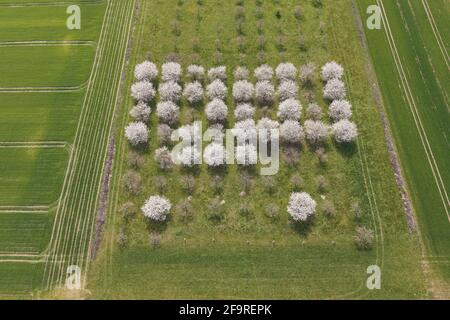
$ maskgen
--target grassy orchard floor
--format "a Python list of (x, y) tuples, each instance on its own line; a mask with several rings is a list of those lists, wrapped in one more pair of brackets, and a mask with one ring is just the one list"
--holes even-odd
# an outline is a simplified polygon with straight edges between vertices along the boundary
[[(247, 197), (241, 198), (240, 169), (233, 165), (217, 173), (203, 165), (194, 170), (177, 168), (166, 173), (159, 170), (152, 157), (158, 145), (156, 134), (158, 122), (154, 112), (150, 121), (151, 139), (149, 148), (143, 152), (147, 161), (140, 171), (144, 188), (139, 196), (133, 197), (120, 189), (120, 178), (128, 169), (126, 161), (129, 146), (122, 138), (124, 125), (129, 121), (127, 113), (134, 103), (130, 98), (125, 99), (118, 136), (122, 143), (117, 155), (111, 214), (102, 249), (92, 270), (88, 287), (96, 298), (330, 298), (419, 298), (425, 296), (424, 281), (421, 273), (419, 244), (415, 236), (408, 234), (404, 214), (388, 158), (381, 121), (373, 99), (367, 92), (371, 92), (365, 68), (369, 61), (359, 42), (350, 1), (324, 1), (324, 8), (313, 8), (310, 1), (263, 1), (267, 62), (274, 67), (283, 60), (274, 44), (279, 24), (286, 37), (284, 59), (298, 66), (311, 61), (319, 65), (336, 58), (346, 68), (355, 114), (354, 119), (360, 128), (361, 138), (356, 146), (344, 148), (328, 141), (326, 148), (329, 159), (327, 167), (321, 167), (316, 156), (306, 144), (302, 142), (300, 164), (291, 167), (283, 162), (276, 178), (276, 191), (271, 195), (264, 190), (257, 169), (253, 170), (254, 185)], [(125, 96), (129, 96), (129, 89), (133, 80), (132, 66), (149, 56), (160, 66), (168, 53), (178, 50), (184, 67), (191, 63), (193, 34), (200, 40), (200, 63), (208, 68), (214, 65), (214, 40), (219, 37), (222, 42), (223, 64), (227, 66), (229, 74), (228, 88), (233, 84), (232, 71), (240, 64), (252, 70), (259, 65), (257, 61), (255, 1), (245, 1), (246, 56), (240, 58), (236, 43), (237, 32), (234, 25), (235, 1), (206, 1), (199, 7), (196, 1), (185, 2), (180, 8), (181, 35), (177, 38), (171, 31), (171, 23), (174, 19), (178, 1), (141, 1), (141, 16), (134, 33), (133, 51)], [(188, 173), (196, 176), (196, 190), (193, 196), (194, 215), (188, 223), (183, 222), (173, 209), (169, 222), (158, 228), (162, 236), (161, 247), (153, 250), (149, 245), (149, 227), (140, 213), (127, 224), (120, 215), (119, 206), (130, 200), (140, 207), (148, 196), (158, 193), (153, 183), (154, 176), (163, 175), (169, 180), (165, 194), (175, 205), (188, 196), (180, 188), (180, 177)], [(299, 228), (291, 223), (285, 210), (291, 190), (289, 180), (293, 174), (300, 174), (305, 182), (304, 190), (312, 195), (319, 204), (318, 216), (308, 228)], [(225, 202), (225, 218), (219, 225), (207, 220), (207, 205), (215, 196), (208, 186), (216, 173), (224, 178), (224, 188), (220, 196)], [(359, 224), (375, 229), (377, 237), (376, 247), (370, 252), (357, 251), (353, 244), (354, 230)], [(327, 219), (321, 211), (323, 202), (314, 180), (319, 175), (324, 175), (330, 184), (325, 198), (333, 201), (336, 208), (336, 217)], [(383, 290), (370, 291), (365, 288), (367, 266), (379, 264), (383, 272)], [(363, 209), (363, 216), (360, 222), (355, 221), (350, 209), (353, 201), (359, 201)], [(117, 234), (122, 228), (128, 236), (127, 248), (120, 250), (116, 244)], [(322, 99), (322, 83), (317, 79), (313, 88), (318, 102), (326, 112), (326, 105)], [(281, 211), (276, 219), (267, 218), (265, 208), (270, 204), (277, 204)], [(243, 201), (249, 201), (255, 210), (247, 216), (242, 216), (238, 210)], [(293, 9), (299, 2), (305, 16), (300, 22), (295, 19)], [(180, 125), (188, 123), (188, 105), (183, 101)], [(308, 49), (304, 52), (298, 48), (297, 41), (299, 34), (304, 36)], [(233, 102), (228, 98), (230, 115), (228, 127), (233, 127)], [(203, 105), (194, 114), (194, 119), (201, 119), (205, 123)], [(307, 104), (303, 87), (299, 96), (305, 109)], [(278, 22), (275, 14), (279, 7), (282, 18)], [(276, 119), (275, 106), (269, 113)], [(262, 117), (260, 107), (255, 119)], [(200, 11), (201, 21), (196, 18)]]

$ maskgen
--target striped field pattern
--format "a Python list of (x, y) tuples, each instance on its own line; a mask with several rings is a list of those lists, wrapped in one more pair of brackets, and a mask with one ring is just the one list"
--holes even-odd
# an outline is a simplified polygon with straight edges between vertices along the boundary
[(107, 5), (105, 19), (99, 42), (99, 46), (81, 116), (68, 169), (64, 183), (51, 240), (51, 245), (48, 258), (46, 262), (43, 285), (46, 290), (64, 284), (67, 266), (78, 265), (84, 275), (84, 284), (89, 261), (89, 253), (102, 174), (106, 155), (107, 143), (111, 128), (120, 83), (121, 73), (124, 65), (126, 48), (131, 27), (135, 1), (128, 1), (110, 0)]

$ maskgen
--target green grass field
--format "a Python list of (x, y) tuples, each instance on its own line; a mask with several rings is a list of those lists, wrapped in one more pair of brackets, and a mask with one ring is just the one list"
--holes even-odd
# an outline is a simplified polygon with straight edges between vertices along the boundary
[(26, 298), (35, 297), (36, 290), (40, 289), (44, 277), (45, 261), (49, 254), (50, 242), (58, 205), (71, 154), (76, 150), (74, 141), (93, 64), (106, 6), (102, 1), (79, 2), (83, 15), (82, 30), (70, 32), (66, 27), (66, 3), (44, 3), (36, 1), (26, 1), (23, 6), (17, 6), (18, 1), (2, 1), (0, 3), (0, 55), (3, 62), (0, 68), (2, 75), (0, 82), (0, 286), (0, 298)]
[[(448, 196), (450, 172), (448, 153), (450, 128), (448, 124), (449, 114), (449, 104), (448, 89), (450, 85), (448, 53), (448, 34), (445, 30), (449, 23), (444, 21), (442, 14), (450, 9), (448, 1), (400, 1), (381, 1), (385, 11), (385, 27), (389, 26), (393, 36), (389, 38), (384, 30), (375, 30), (366, 32), (372, 58), (378, 77), (383, 96), (385, 108), (387, 112), (411, 195), (416, 211), (422, 238), (426, 246), (425, 256), (444, 273), (448, 284), (449, 268), (448, 259), (450, 255), (449, 210)], [(365, 7), (378, 1), (359, 1), (361, 14), (365, 16)], [(389, 45), (397, 50), (400, 59), (395, 59)]]
[(6, 212), (1, 213), (0, 236), (0, 246), (2, 249), (2, 253), (6, 252), (13, 253), (31, 253), (38, 254), (44, 251), (48, 243), (48, 232), (52, 225), (52, 220), (49, 213), (36, 213), (24, 212), (26, 213), (14, 212), (11, 213)]
[[(0, 71), (3, 75), (0, 81), (0, 86), (4, 88), (17, 87), (42, 87), (79, 86), (88, 80), (94, 54), (96, 48), (89, 45), (75, 45), (71, 46), (63, 44), (62, 45), (26, 46), (17, 45), (11, 46), (3, 46), (0, 54), (0, 58), (3, 62)], [(17, 66), (12, 69), (11, 66)]]
[[(159, 171), (153, 159), (153, 153), (158, 145), (156, 134), (158, 121), (154, 113), (150, 122), (151, 134), (150, 147), (142, 152), (147, 162), (139, 172), (142, 178), (143, 191), (136, 198), (121, 189), (121, 177), (130, 169), (127, 164), (128, 145), (118, 133), (121, 142), (117, 155), (110, 218), (103, 247), (91, 273), (87, 287), (95, 298), (187, 298), (191, 299), (210, 298), (421, 298), (427, 296), (420, 264), (420, 245), (416, 236), (408, 234), (405, 216), (390, 165), (381, 121), (372, 96), (366, 67), (370, 63), (360, 41), (355, 20), (357, 13), (350, 1), (323, 1), (323, 8), (314, 8), (309, 1), (264, 1), (262, 5), (267, 62), (274, 67), (284, 59), (298, 65), (313, 62), (319, 66), (334, 58), (346, 67), (346, 80), (360, 132), (360, 140), (351, 150), (336, 147), (330, 140), (327, 144), (328, 166), (322, 168), (312, 151), (303, 144), (300, 164), (291, 167), (283, 163), (279, 174), (275, 176), (277, 184), (276, 191), (271, 194), (264, 191), (261, 176), (253, 172), (254, 186), (246, 199), (240, 199), (240, 169), (232, 166), (219, 173), (224, 180), (224, 188), (220, 195), (225, 202), (225, 219), (217, 225), (207, 219), (207, 204), (215, 197), (209, 186), (213, 173), (204, 164), (192, 172), (178, 168), (166, 173)], [(234, 1), (186, 1), (180, 5), (178, 0), (162, 1), (141, 1), (141, 15), (133, 35), (133, 54), (129, 68), (127, 90), (131, 86), (133, 65), (147, 58), (160, 65), (169, 53), (177, 53), (184, 68), (193, 62), (193, 39), (197, 37), (199, 45), (199, 63), (206, 67), (215, 66), (216, 39), (220, 39), (221, 63), (227, 66), (229, 74), (228, 87), (233, 83), (232, 70), (241, 64), (252, 70), (258, 65), (256, 39), (258, 35), (255, 1), (245, 1), (245, 48), (242, 55), (238, 51)], [(155, 176), (165, 176), (168, 182), (165, 194), (175, 205), (188, 196), (181, 190), (180, 177), (187, 173), (194, 174), (197, 188), (193, 196), (194, 216), (186, 224), (173, 210), (169, 222), (162, 227), (148, 226), (140, 213), (128, 223), (124, 221), (119, 212), (120, 205), (130, 200), (139, 208), (148, 196), (159, 193), (153, 181)], [(305, 191), (310, 193), (323, 205), (315, 181), (316, 175), (324, 175), (331, 184), (325, 197), (334, 202), (337, 211), (335, 218), (327, 218), (320, 212), (312, 227), (305, 229), (295, 228), (289, 220), (285, 209), (291, 189), (288, 179), (297, 172), (305, 181)], [(376, 248), (370, 252), (358, 252), (353, 244), (354, 229), (362, 223), (376, 231)], [(383, 274), (383, 289), (370, 292), (365, 286), (367, 266), (380, 264)], [(162, 234), (161, 246), (153, 250), (149, 245), (149, 233), (154, 227)], [(350, 210), (352, 201), (360, 201), (364, 214), (361, 222), (355, 221)], [(265, 216), (265, 207), (274, 203), (280, 207), (279, 217), (273, 220)], [(127, 113), (134, 102), (129, 98), (125, 101), (120, 124), (121, 131), (129, 120)], [(317, 102), (326, 110), (321, 97), (322, 83), (316, 79), (313, 89)], [(248, 216), (242, 216), (238, 210), (243, 201), (249, 201), (254, 208)], [(128, 238), (126, 247), (120, 250), (116, 241), (120, 231), (124, 231)], [(183, 100), (181, 124), (190, 123), (189, 107)], [(293, 13), (295, 5), (300, 5), (304, 17), (298, 22)], [(193, 118), (204, 121), (203, 106), (192, 112)], [(171, 27), (178, 14), (181, 33), (177, 36)], [(283, 49), (276, 47), (279, 30), (283, 30)], [(307, 49), (299, 49), (298, 38), (301, 34)], [(304, 106), (306, 89), (302, 89), (299, 96)], [(274, 107), (268, 112), (273, 118), (277, 112)], [(228, 125), (232, 126), (235, 120), (230, 116)], [(255, 119), (262, 117), (259, 109)], [(234, 106), (230, 97), (227, 105)]]
[(68, 151), (63, 148), (28, 148), (0, 148), (0, 169), (2, 173), (0, 180), (0, 206), (42, 206), (54, 204), (58, 199), (61, 188), (68, 159)]
[[(73, 92), (57, 92), (47, 93), (35, 92), (19, 93), (15, 92), (9, 93), (0, 93), (2, 101), (0, 109), (0, 141), (30, 142), (49, 141), (69, 141), (73, 140), (81, 110), (84, 96), (87, 91), (84, 90)], [(21, 126), (21, 130), (16, 130), (17, 126)]]

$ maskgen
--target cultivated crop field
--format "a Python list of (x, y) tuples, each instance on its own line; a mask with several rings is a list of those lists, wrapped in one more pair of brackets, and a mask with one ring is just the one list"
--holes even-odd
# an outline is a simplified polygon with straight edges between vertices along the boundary
[(450, 242), (449, 226), (450, 222), (448, 190), (449, 190), (450, 164), (448, 157), (450, 128), (449, 123), (449, 103), (448, 88), (450, 87), (448, 45), (448, 18), (445, 22), (445, 16), (450, 9), (449, 1), (399, 1), (359, 1), (361, 15), (369, 4), (378, 4), (383, 10), (383, 18), (384, 30), (366, 31), (370, 50), (382, 92), (386, 111), (391, 121), (391, 127), (396, 140), (396, 146), (400, 155), (403, 168), (419, 222), (419, 226), (425, 245), (424, 257), (445, 279), (441, 288), (448, 287), (450, 276), (449, 270)]
[[(133, 50), (130, 59), (123, 110), (118, 120), (117, 145), (110, 208), (104, 240), (88, 279), (87, 287), (95, 298), (154, 298), (161, 299), (266, 298), (290, 299), (313, 298), (421, 298), (428, 296), (421, 266), (420, 243), (416, 234), (408, 232), (405, 215), (390, 163), (381, 120), (368, 75), (369, 58), (358, 35), (361, 29), (357, 6), (351, 1), (212, 1), (139, 1), (139, 16), (132, 34)], [(154, 84), (157, 89), (162, 85), (161, 66), (168, 61), (178, 62), (184, 71), (179, 83), (184, 87), (191, 81), (186, 72), (188, 65), (199, 64), (207, 70), (217, 66), (226, 66), (228, 94), (223, 98), (229, 112), (224, 126), (232, 129), (236, 122), (234, 112), (237, 106), (231, 93), (236, 78), (234, 72), (237, 67), (246, 67), (250, 72), (247, 80), (255, 85), (254, 69), (265, 63), (275, 69), (281, 62), (290, 62), (298, 68), (312, 62), (316, 67), (311, 85), (305, 86), (296, 78), (299, 91), (296, 97), (302, 103), (301, 124), (311, 117), (306, 111), (309, 103), (317, 103), (324, 114), (323, 121), (329, 125), (328, 102), (323, 99), (324, 82), (320, 79), (320, 69), (326, 62), (334, 60), (343, 66), (347, 97), (353, 106), (353, 121), (358, 125), (359, 137), (353, 144), (342, 145), (328, 137), (320, 151), (304, 139), (293, 149), (282, 144), (280, 171), (269, 180), (259, 174), (260, 165), (253, 168), (234, 165), (216, 170), (205, 164), (188, 167), (177, 166), (163, 171), (155, 159), (155, 151), (162, 146), (158, 128), (162, 122), (157, 111), (160, 95), (150, 102), (152, 112), (146, 124), (150, 131), (148, 145), (134, 148), (124, 136), (124, 129), (133, 119), (128, 113), (135, 105), (130, 89), (135, 81), (134, 67), (145, 60), (153, 62), (160, 72)], [(296, 190), (308, 192), (317, 203), (317, 214), (311, 224), (294, 224), (286, 210), (291, 192)], [(208, 99), (194, 107), (184, 97), (179, 101), (180, 115), (172, 125), (176, 129), (200, 120), (207, 129), (209, 123), (205, 111)], [(149, 196), (162, 195), (173, 205), (165, 222), (152, 222), (142, 214), (141, 208)], [(357, 250), (354, 241), (355, 231), (360, 226), (374, 231), (373, 250)], [(367, 268), (372, 265), (380, 265), (383, 276), (382, 289), (372, 291), (366, 288)], [(266, 109), (256, 102), (255, 122), (266, 116), (277, 121), (278, 101)], [(209, 84), (209, 80), (203, 80), (203, 88)]]
[[(22, 298), (39, 297), (40, 291), (57, 288), (64, 284), (63, 274), (69, 266), (87, 260), (98, 193), (112, 118), (133, 8), (133, 1), (74, 1), (79, 7), (83, 17), (80, 30), (69, 30), (66, 26), (68, 3), (61, 1), (46, 2), (36, 1), (2, 1), (0, 3), (0, 53), (2, 61), (0, 87), (0, 272), (0, 296), (6, 298)], [(83, 181), (83, 186), (78, 188), (77, 181)]]

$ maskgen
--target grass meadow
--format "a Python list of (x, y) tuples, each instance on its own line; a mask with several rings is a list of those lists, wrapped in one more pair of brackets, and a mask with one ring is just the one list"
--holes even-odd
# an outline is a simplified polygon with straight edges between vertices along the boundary
[[(109, 218), (102, 247), (91, 271), (87, 287), (95, 298), (171, 298), (175, 299), (228, 298), (283, 298), (287, 299), (318, 298), (422, 298), (427, 296), (420, 263), (420, 245), (416, 235), (408, 233), (405, 216), (390, 164), (381, 121), (370, 86), (367, 70), (370, 61), (358, 35), (358, 12), (351, 1), (322, 1), (322, 6), (314, 7), (311, 1), (243, 1), (245, 17), (241, 32), (236, 29), (236, 1), (194, 1), (157, 0), (139, 2), (139, 19), (133, 32), (133, 50), (130, 59), (122, 112), (117, 120), (117, 141), (121, 142), (117, 150)], [(146, 164), (137, 171), (142, 179), (142, 192), (134, 197), (122, 189), (121, 178), (131, 169), (126, 160), (131, 149), (123, 137), (123, 129), (130, 120), (127, 112), (134, 106), (129, 94), (135, 64), (148, 58), (160, 66), (169, 55), (175, 55), (185, 68), (194, 61), (208, 68), (218, 64), (227, 65), (229, 90), (233, 82), (232, 73), (237, 66), (245, 66), (252, 71), (264, 61), (274, 67), (284, 60), (299, 66), (313, 61), (318, 67), (330, 60), (336, 60), (346, 68), (346, 81), (360, 133), (359, 143), (347, 148), (338, 147), (330, 139), (325, 147), (328, 158), (327, 165), (321, 166), (313, 149), (303, 141), (298, 164), (290, 165), (283, 161), (279, 173), (275, 176), (276, 188), (268, 193), (257, 169), (249, 171), (254, 184), (246, 197), (240, 197), (242, 169), (232, 165), (221, 171), (213, 171), (202, 165), (193, 170), (177, 168), (165, 173), (159, 170), (153, 158), (158, 143), (156, 134), (158, 121), (154, 111), (149, 124), (151, 132), (149, 148), (140, 151)], [(195, 176), (195, 190), (192, 196), (194, 215), (186, 222), (174, 209), (168, 222), (163, 225), (147, 224), (140, 211), (129, 222), (121, 216), (120, 207), (129, 200), (139, 208), (148, 196), (160, 193), (155, 183), (155, 177), (164, 176), (168, 185), (162, 192), (175, 206), (188, 196), (182, 189), (180, 179), (187, 174)], [(309, 227), (298, 227), (291, 222), (285, 209), (292, 189), (290, 178), (297, 173), (304, 179), (303, 189), (317, 200), (319, 208), (317, 217)], [(207, 217), (208, 205), (216, 196), (210, 187), (213, 175), (220, 175), (224, 184), (219, 198), (224, 201), (224, 219), (219, 223), (212, 223)], [(376, 246), (371, 252), (358, 251), (353, 244), (356, 226), (367, 226), (376, 232)], [(301, 88), (299, 96), (305, 111), (308, 97), (312, 96), (325, 113), (327, 107), (322, 98), (322, 83), (318, 76), (311, 88)], [(376, 264), (382, 268), (382, 290), (371, 291), (366, 288), (367, 267)], [(196, 120), (206, 123), (203, 105), (193, 110), (182, 100), (180, 125)], [(332, 201), (336, 209), (335, 217), (326, 217), (323, 213), (324, 199)], [(318, 190), (316, 178), (322, 174), (330, 184), (325, 192)], [(363, 213), (361, 219), (355, 219), (350, 206), (359, 201)], [(265, 214), (269, 205), (279, 206), (279, 215), (272, 219)], [(161, 236), (160, 246), (153, 249), (148, 238), (156, 232)], [(117, 239), (120, 233), (128, 236), (125, 248), (118, 248)], [(252, 211), (244, 216), (239, 209), (243, 203), (249, 203)], [(260, 49), (256, 39), (263, 35), (267, 43)], [(276, 118), (276, 106), (266, 111), (269, 116)], [(227, 101), (230, 111), (235, 108), (230, 96)], [(300, 7), (301, 17), (294, 16), (296, 6)], [(263, 112), (259, 107), (255, 119), (262, 118)], [(234, 121), (231, 111), (228, 126), (232, 128)]]
[[(443, 20), (443, 13), (449, 9), (449, 3), (445, 1), (426, 1), (428, 10), (422, 1), (400, 1), (382, 1), (387, 15), (386, 19), (394, 36), (390, 45), (394, 44), (401, 58), (400, 64), (393, 56), (389, 48), (388, 38), (383, 30), (375, 30), (366, 32), (372, 58), (382, 91), (385, 108), (389, 118), (404, 172), (415, 208), (423, 241), (427, 250), (423, 253), (436, 270), (441, 271), (448, 286), (449, 278), (450, 235), (448, 231), (449, 226), (448, 199), (450, 164), (448, 154), (450, 128), (448, 124), (449, 114), (449, 103), (448, 90), (450, 83), (448, 75), (448, 57), (444, 53), (448, 48), (448, 33), (443, 32), (449, 23)], [(365, 7), (377, 1), (359, 1), (361, 14), (364, 15)], [(405, 76), (401, 78), (396, 65), (404, 68)], [(404, 78), (405, 87), (400, 86)], [(432, 20), (427, 17), (427, 9)], [(441, 44), (437, 37), (443, 40)]]

